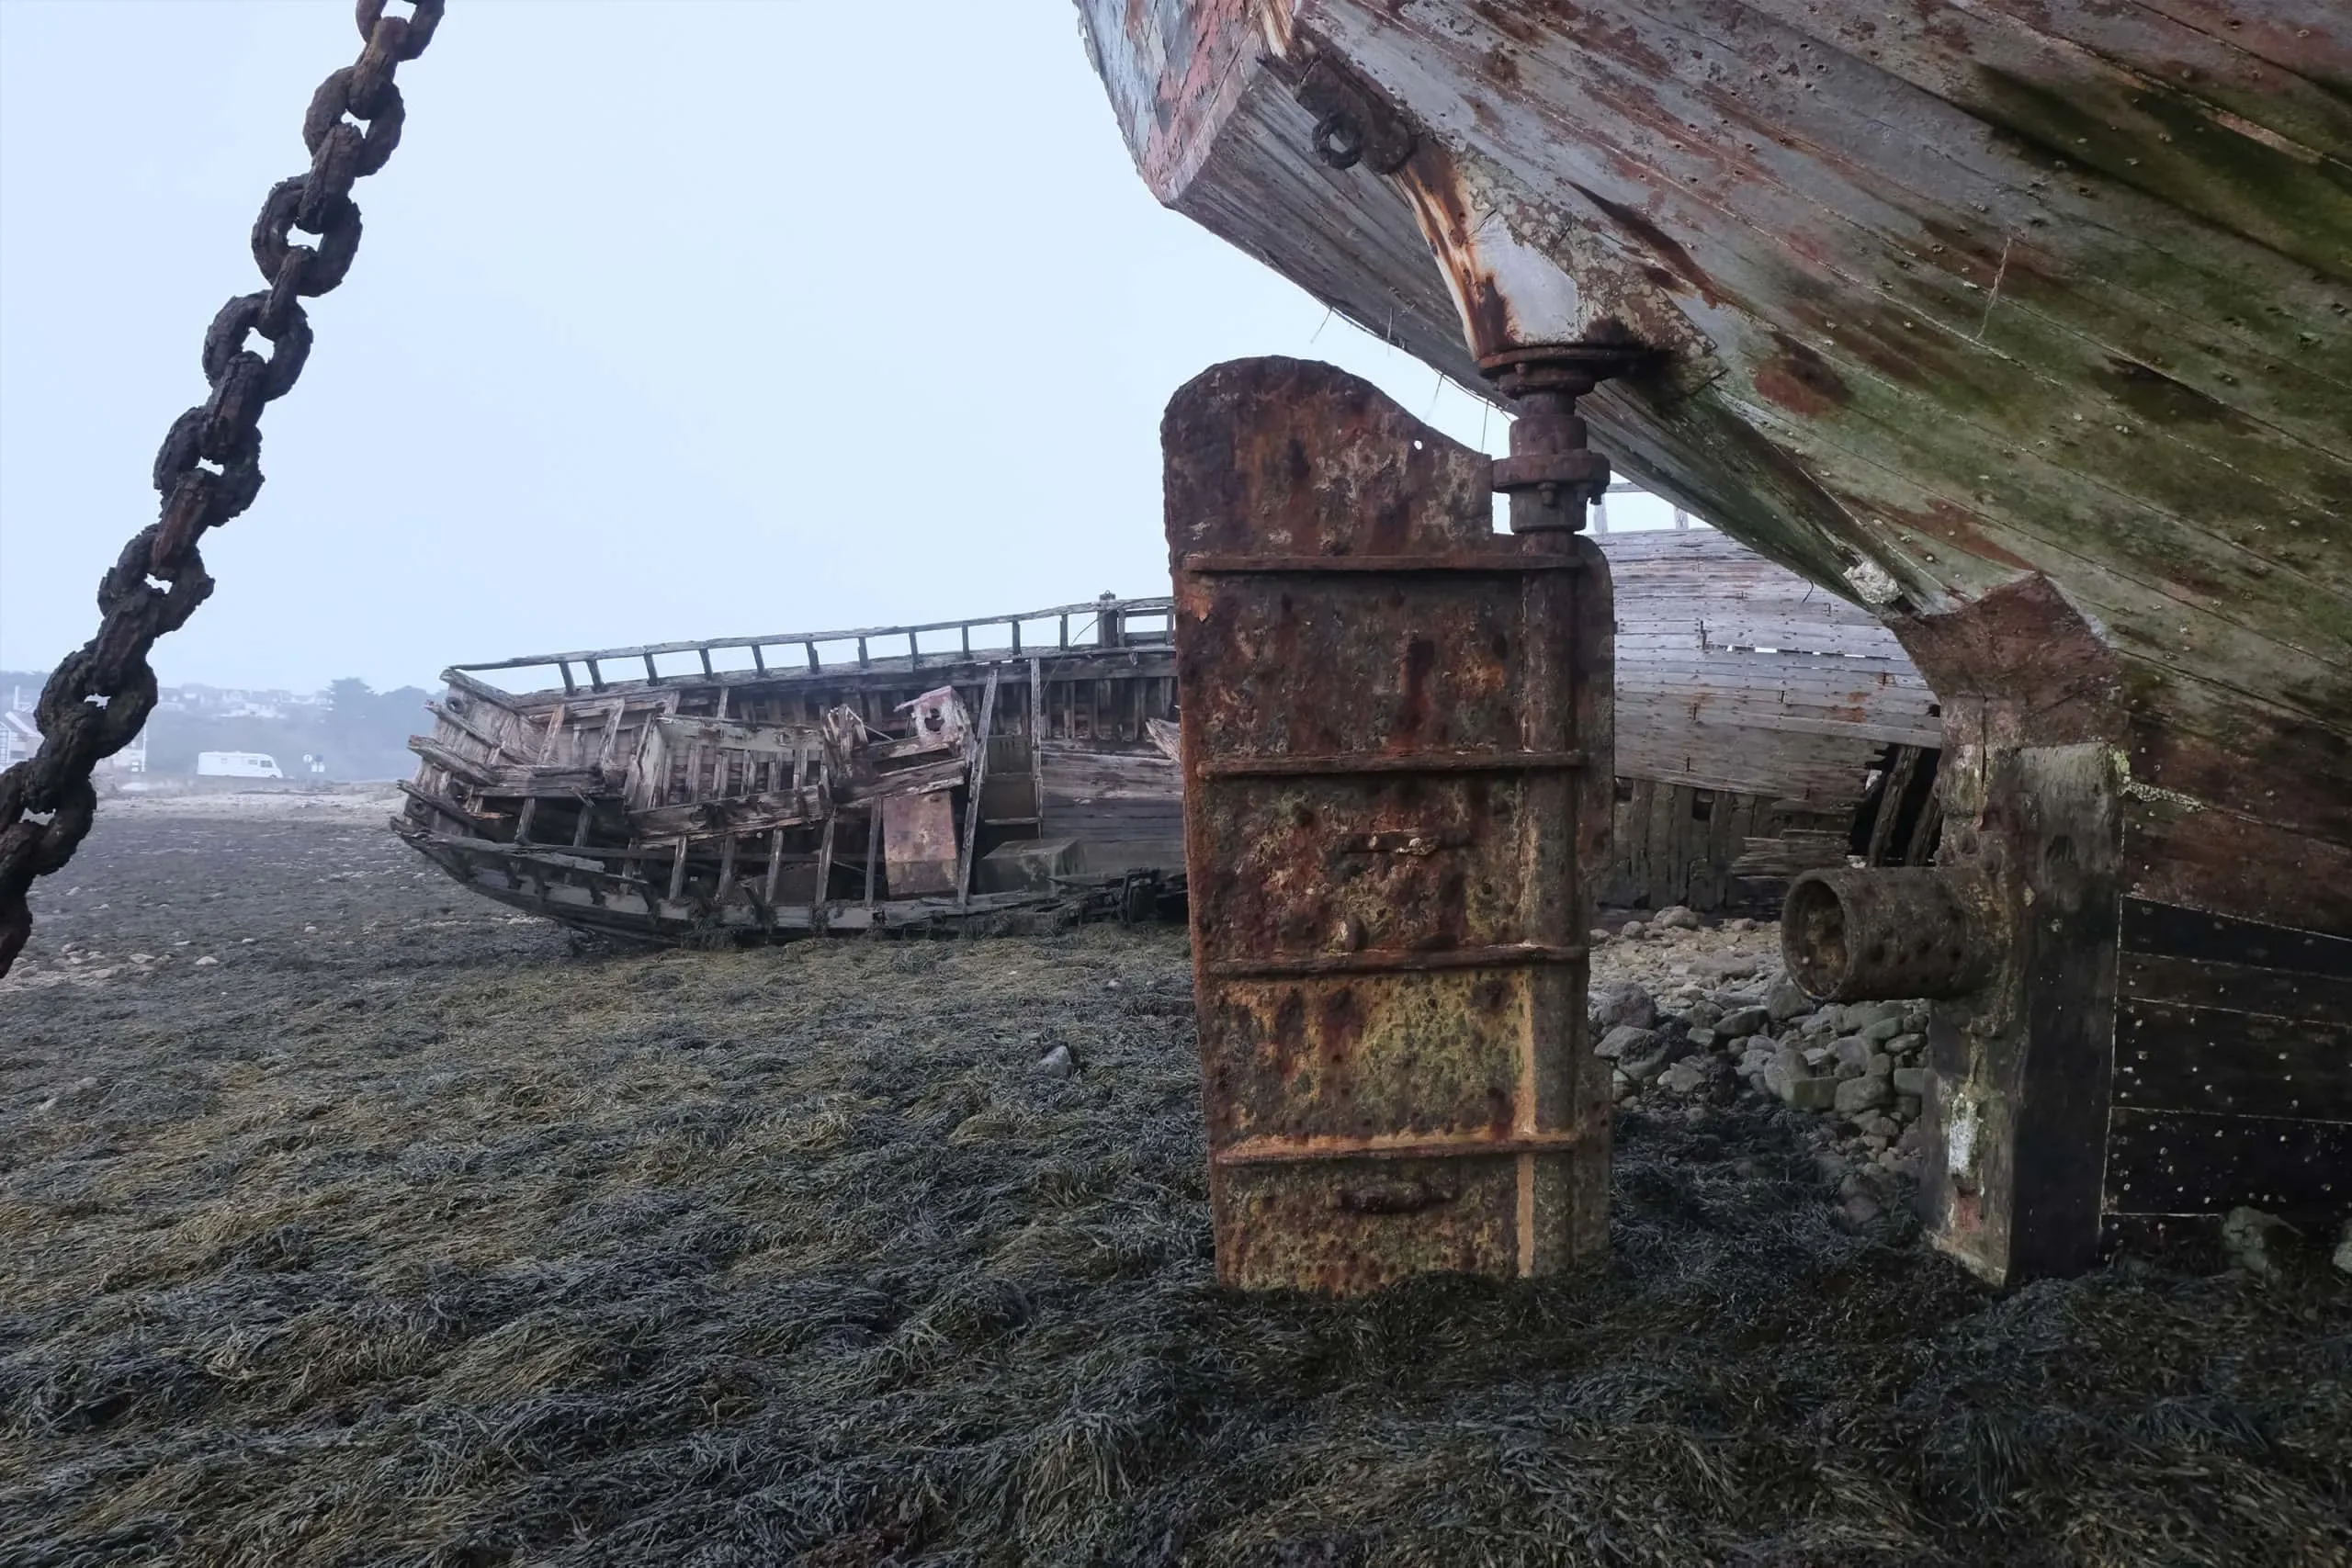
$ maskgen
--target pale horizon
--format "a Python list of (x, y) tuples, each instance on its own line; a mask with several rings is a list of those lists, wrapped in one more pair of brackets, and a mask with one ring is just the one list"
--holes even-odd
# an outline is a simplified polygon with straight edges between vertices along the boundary
[[(357, 186), (366, 231), (350, 279), (311, 307), (317, 342), (300, 385), (266, 412), (261, 498), (204, 547), (218, 592), (154, 656), (164, 683), (313, 691), (338, 678), (431, 686), (444, 666), (545, 650), (922, 621), (1168, 591), (1159, 502), (1160, 409), (1178, 385), (1216, 361), (1266, 353), (1323, 358), (1360, 373), (1455, 439), (1501, 451), (1507, 419), (1153, 199), (1130, 164), (1068, 7), (910, 6), (879, 83), (860, 19), (820, 6), (683, 1), (598, 6), (596, 27), (551, 28), (546, 7), (510, 2), (454, 7), (426, 56), (401, 73), (408, 124), (388, 168)], [(312, 87), (356, 50), (348, 7), (270, 0), (14, 0), (0, 8), (0, 669), (44, 671), (96, 630), (92, 588), (126, 540), (155, 514), (147, 470), (166, 425), (204, 392), (196, 351), (220, 302), (258, 287), (245, 236), (264, 191), (305, 163), (298, 130)], [(1618, 527), (1662, 523), (1663, 502), (1619, 501)]]

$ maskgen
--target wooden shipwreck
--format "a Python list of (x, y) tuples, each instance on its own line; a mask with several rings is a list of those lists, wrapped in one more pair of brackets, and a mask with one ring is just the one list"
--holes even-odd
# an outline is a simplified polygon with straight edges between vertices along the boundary
[[(1171, 753), (1177, 714), (1168, 599), (1114, 599), (978, 620), (583, 650), (459, 666), (447, 671), (397, 830), (469, 889), (584, 929), (666, 941), (750, 940), (956, 921), (1016, 910), (1143, 911), (1171, 902), (1184, 872), (1182, 784)], [(1618, 579), (1616, 847), (1601, 897), (1612, 906), (1760, 906), (1795, 873), (1849, 863), (1917, 863), (1932, 845), (1936, 724), (1927, 686), (1876, 620), (1710, 529), (1617, 534), (1602, 540)], [(537, 677), (556, 683), (517, 693), (506, 685)]]
[[(1047, 908), (1144, 915), (1181, 886), (1182, 810), (1173, 763), (1151, 733), (1175, 713), (1167, 601), (1104, 599), (977, 621), (616, 648), (519, 658), (450, 669), (430, 735), (411, 739), (421, 762), (395, 830), (471, 890), (587, 930), (658, 941), (761, 940), (821, 931), (915, 927)], [(560, 683), (517, 694), (493, 682), (535, 671)]]
[[(1928, 1203), (1939, 1243), (1994, 1280), (2082, 1269), (2103, 1249), (2159, 1235), (2211, 1236), (2237, 1204), (2332, 1226), (2352, 1199), (2352, 13), (2336, 0), (1933, 0), (1896, 9), (1849, 0), (1078, 0), (1088, 44), (1137, 167), (1157, 195), (1370, 329), (1517, 411), (1511, 455), (1490, 468), (1521, 531), (1578, 526), (1610, 462), (1817, 585), (1869, 610), (1904, 648), (1939, 700), (1940, 849), (1918, 898), (1881, 898), (1854, 880), (1817, 879), (1788, 936), (1798, 969), (1845, 996), (1921, 981), (1895, 950), (1917, 940), (1939, 948)], [(1270, 396), (1292, 373), (1269, 363), (1251, 419), (1344, 467), (1351, 448), (1306, 439)], [(1169, 471), (1197, 484), (1193, 447), (1225, 436), (1170, 413)], [(1438, 463), (1443, 437), (1423, 432), (1390, 460)], [(1359, 432), (1389, 426), (1343, 398)]]
[(1614, 582), (1614, 804), (1610, 852), (1597, 897), (1604, 906), (1657, 908), (1679, 903), (1702, 911), (1775, 908), (1788, 878), (1811, 868), (1924, 863), (1934, 851), (1941, 826), (1933, 793), (1941, 734), (1934, 696), (1894, 637), (1872, 615), (1760, 557), (1719, 531), (1608, 533), (1597, 538)]

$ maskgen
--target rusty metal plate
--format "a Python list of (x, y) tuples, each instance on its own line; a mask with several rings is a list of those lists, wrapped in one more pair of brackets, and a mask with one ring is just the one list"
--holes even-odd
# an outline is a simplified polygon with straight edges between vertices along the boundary
[(896, 898), (956, 892), (959, 852), (950, 792), (938, 790), (924, 793), (890, 795), (882, 801), (884, 860), (889, 897)]
[(1325, 365), (1262, 358), (1216, 367), (1176, 394), (1163, 427), (1187, 816), (1187, 856), (1219, 1275), (1232, 1285), (1357, 1291), (1433, 1269), (1511, 1277), (1557, 1269), (1604, 1243), (1608, 1154), (1606, 1069), (1585, 1040), (1586, 936), (1611, 819), (1611, 613), (1606, 562), (1580, 535), (1494, 533), (1489, 460), (1415, 420), (1369, 385)]

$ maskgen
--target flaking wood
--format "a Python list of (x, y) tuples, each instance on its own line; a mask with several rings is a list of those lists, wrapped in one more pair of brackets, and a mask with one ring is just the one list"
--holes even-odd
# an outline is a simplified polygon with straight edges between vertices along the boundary
[[(2245, 996), (2345, 976), (2352, 933), (2352, 8), (2336, 0), (2154, 0), (2102, 5), (1993, 0), (1895, 7), (1853, 0), (1325, 1), (1287, 7), (1196, 0), (1079, 0), (1083, 29), (1136, 167), (1157, 197), (1464, 386), (1572, 347), (1645, 359), (1578, 401), (1582, 432), (1618, 468), (1835, 594), (1876, 607), (1944, 702), (1939, 800), (1917, 799), (1929, 741), (1887, 761), (1848, 852), (1889, 863), (1940, 832), (1939, 863), (1975, 862), (2004, 908), (2033, 910), (1973, 1002), (1939, 1002), (1925, 1156), (1938, 1241), (1993, 1278), (2073, 1270), (2104, 1247), (2152, 1234), (2216, 1235), (2231, 1208), (2249, 1204), (2327, 1232), (2345, 1218), (2352, 1128), (2303, 1064), (2327, 1061), (2337, 1042), (2309, 1018), (2186, 1019), (2141, 1008), (2139, 957), (2238, 965)], [(1697, 714), (1690, 774), (1618, 807), (1649, 824), (1652, 871), (1692, 864), (1693, 823), (1671, 793), (1736, 788), (1713, 761), (1791, 763), (1810, 725), (1850, 726), (1843, 694), (1814, 687), (1753, 752), (1706, 742), (1705, 729), (1745, 700)], [(1681, 632), (1624, 626), (1618, 662), (1671, 651)], [(2271, 1098), (2256, 1106), (2229, 1041), (2260, 1041)], [(1778, 634), (1724, 615), (1734, 639), (1761, 649)], [(1658, 698), (1625, 692), (1618, 713), (1630, 725)]]

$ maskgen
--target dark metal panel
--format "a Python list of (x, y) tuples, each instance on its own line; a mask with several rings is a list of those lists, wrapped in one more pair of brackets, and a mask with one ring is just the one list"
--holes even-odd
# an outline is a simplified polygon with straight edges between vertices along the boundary
[(2339, 1218), (2352, 1179), (2352, 1123), (2118, 1107), (2107, 1155), (2107, 1207), (2111, 1215), (2217, 1213), (2245, 1204), (2297, 1220)]
[(949, 791), (886, 796), (882, 804), (885, 863), (889, 895), (894, 898), (956, 892), (959, 854)]
[(1607, 1072), (1586, 1042), (1584, 949), (1611, 809), (1607, 566), (1591, 542), (1568, 533), (1497, 536), (1487, 459), (1421, 424), (1366, 384), (1328, 367), (1268, 358), (1216, 367), (1177, 394), (1164, 425), (1187, 813), (1187, 855), (1220, 1276), (1234, 1285), (1356, 1291), (1431, 1269), (1513, 1276), (1559, 1269), (1605, 1239)]
[(2231, 1010), (2124, 1000), (2118, 1017), (2115, 1102), (2161, 1110), (2186, 1109), (2298, 1119), (2352, 1121), (2352, 1028), (2331, 1021), (2269, 1016)]

